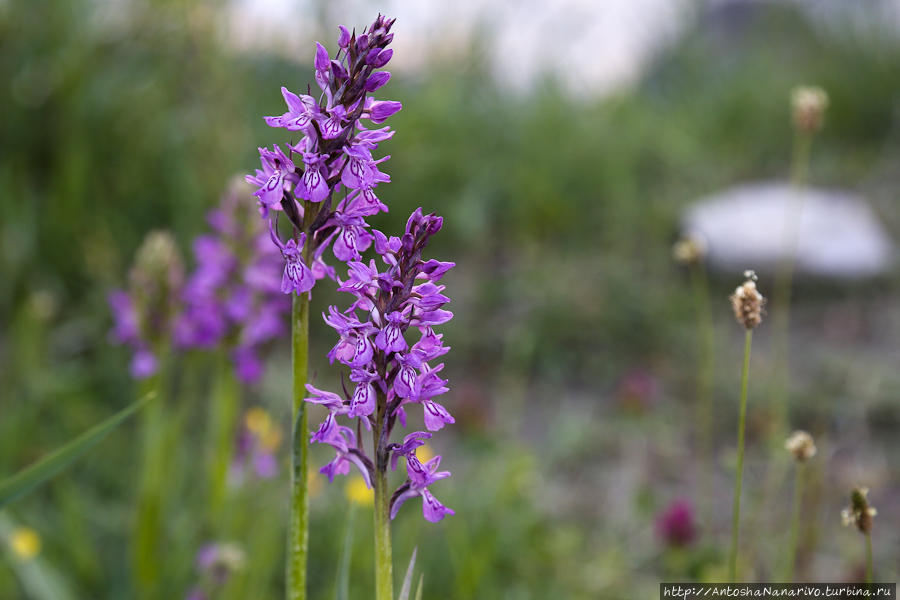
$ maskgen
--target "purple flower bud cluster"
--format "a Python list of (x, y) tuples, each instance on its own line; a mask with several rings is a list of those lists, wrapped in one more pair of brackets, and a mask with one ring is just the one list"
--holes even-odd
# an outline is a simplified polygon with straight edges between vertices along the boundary
[(114, 324), (109, 336), (116, 342), (130, 347), (134, 352), (129, 371), (135, 379), (144, 379), (150, 377), (158, 370), (158, 353), (160, 348), (168, 344), (179, 310), (177, 296), (183, 284), (184, 272), (182, 261), (174, 240), (168, 232), (154, 231), (147, 235), (139, 249), (130, 273), (128, 290), (114, 290), (108, 297)]
[[(454, 423), (453, 417), (435, 398), (447, 392), (447, 381), (439, 376), (445, 364), (434, 362), (449, 350), (433, 328), (450, 320), (453, 314), (442, 308), (449, 300), (440, 281), (454, 263), (422, 259), (421, 255), (429, 240), (442, 227), (442, 218), (418, 209), (409, 217), (403, 237), (388, 237), (379, 231), (373, 230), (374, 248), (387, 267), (380, 273), (375, 262), (349, 261), (347, 280), (339, 282), (339, 290), (352, 294), (355, 299), (348, 309), (342, 312), (333, 305), (323, 318), (341, 337), (327, 356), (332, 363), (336, 360), (350, 369), (349, 379), (356, 384), (352, 392), (344, 387), (343, 396), (307, 385), (310, 396), (305, 401), (327, 407), (328, 415), (311, 437), (311, 441), (331, 445), (336, 457), (320, 470), (332, 480), (336, 474), (348, 474), (353, 464), (371, 488), (376, 472), (386, 473), (388, 465), (395, 470), (400, 457), (405, 458), (407, 479), (392, 495), (389, 515), (394, 519), (401, 504), (411, 498), (422, 496), (424, 517), (433, 523), (454, 512), (438, 501), (429, 490), (430, 484), (450, 476), (450, 472), (438, 471), (441, 457), (437, 456), (423, 465), (416, 456), (415, 450), (446, 424)], [(417, 431), (406, 436), (400, 444), (390, 442), (392, 432), (398, 420), (405, 428), (407, 421), (407, 410), (413, 406), (421, 407), (426, 431)], [(361, 426), (373, 432), (374, 456), (370, 457), (362, 447)], [(356, 419), (356, 429), (338, 424), (338, 417)], [(409, 344), (407, 333), (418, 333), (418, 339)]]
[(272, 245), (264, 225), (257, 218), (247, 218), (252, 211), (246, 201), (247, 191), (233, 185), (218, 208), (207, 216), (213, 233), (196, 237), (193, 246), (197, 266), (186, 279), (177, 246), (169, 234), (156, 232), (150, 234), (138, 252), (131, 274), (128, 290), (115, 290), (108, 297), (114, 320), (111, 336), (115, 341), (132, 347), (134, 354), (130, 369), (133, 377), (144, 380), (158, 370), (158, 354), (170, 347), (210, 349), (224, 347), (230, 350), (237, 377), (246, 384), (260, 379), (263, 369), (258, 350), (265, 343), (286, 333), (284, 316), (290, 309), (290, 302), (281, 292), (278, 280), (282, 265), (281, 255)]
[[(260, 213), (268, 220), (271, 237), (285, 259), (281, 288), (285, 294), (309, 292), (317, 280), (327, 276), (335, 280), (335, 271), (324, 262), (322, 255), (330, 244), (334, 257), (343, 262), (358, 260), (374, 239), (364, 218), (388, 210), (375, 193), (378, 184), (391, 179), (378, 168), (390, 156), (374, 159), (373, 153), (381, 142), (394, 136), (389, 127), (369, 128), (364, 123), (379, 125), (401, 108), (400, 102), (376, 100), (367, 95), (383, 86), (390, 78), (390, 73), (376, 70), (385, 66), (394, 52), (387, 47), (394, 37), (390, 30), (395, 21), (380, 16), (359, 35), (341, 26), (337, 54), (332, 58), (324, 47), (317, 43), (314, 61), (316, 82), (321, 90), (318, 100), (308, 93), (299, 95), (281, 87), (288, 110), (283, 115), (264, 118), (270, 126), (302, 134), (300, 141), (293, 145), (259, 148), (261, 168), (245, 179), (255, 186)], [(290, 222), (291, 232), (283, 242), (277, 222), (281, 214)]]
[(254, 383), (262, 376), (263, 368), (259, 355), (260, 346), (287, 333), (284, 317), (290, 309), (290, 302), (281, 294), (278, 279), (281, 268), (281, 254), (271, 245), (264, 227), (258, 219), (248, 218), (249, 209), (238, 185), (233, 185), (218, 208), (209, 213), (208, 222), (214, 233), (199, 236), (194, 240), (193, 249), (197, 266), (187, 280), (181, 292), (182, 309), (175, 326), (174, 341), (178, 347), (210, 349), (225, 345), (229, 348), (237, 377), (244, 383)]

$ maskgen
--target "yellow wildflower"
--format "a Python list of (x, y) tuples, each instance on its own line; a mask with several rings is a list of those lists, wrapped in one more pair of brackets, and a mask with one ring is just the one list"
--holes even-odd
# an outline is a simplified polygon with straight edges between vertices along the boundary
[(362, 506), (368, 506), (374, 503), (373, 491), (367, 487), (364, 480), (361, 476), (357, 475), (350, 478), (345, 487), (345, 496), (353, 503)]
[(9, 539), (10, 546), (15, 554), (22, 559), (27, 560), (31, 559), (40, 553), (41, 547), (41, 539), (37, 532), (32, 529), (25, 527), (19, 527), (12, 532)]

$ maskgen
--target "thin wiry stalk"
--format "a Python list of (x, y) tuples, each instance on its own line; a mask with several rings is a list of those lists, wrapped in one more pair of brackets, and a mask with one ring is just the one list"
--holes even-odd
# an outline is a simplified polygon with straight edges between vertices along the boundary
[(799, 228), (803, 207), (803, 196), (807, 181), (807, 175), (812, 138), (809, 134), (798, 133), (795, 139), (791, 170), (791, 182), (799, 197), (791, 203), (783, 223), (782, 246), (784, 253), (776, 268), (773, 292), (774, 343), (776, 374), (773, 379), (774, 391), (772, 398), (776, 405), (777, 420), (772, 434), (777, 440), (781, 440), (785, 432), (789, 402), (789, 341), (790, 307), (797, 249)]
[(708, 283), (705, 266), (700, 262), (691, 265), (691, 276), (697, 320), (697, 325), (700, 342), (700, 353), (698, 363), (697, 402), (697, 420), (701, 453), (701, 459), (704, 464), (701, 488), (701, 496), (711, 503), (712, 491), (712, 416), (712, 394), (714, 382), (715, 345), (712, 315), (709, 304)]
[(802, 497), (804, 469), (803, 463), (797, 463), (795, 471), (794, 492), (792, 502), (791, 521), (789, 537), (788, 555), (786, 560), (787, 566), (787, 571), (786, 582), (791, 583), (794, 581), (796, 558), (799, 537), (800, 523), (800, 512)]
[(732, 530), (731, 545), (729, 565), (729, 582), (736, 583), (737, 559), (742, 480), (744, 457), (746, 410), (752, 335), (752, 329), (747, 329), (745, 339), (744, 355), (741, 382), (740, 405), (738, 433), (737, 461), (735, 479)]
[(873, 583), (873, 561), (872, 550), (871, 533), (867, 531), (865, 535), (866, 545), (866, 583), (869, 584)]

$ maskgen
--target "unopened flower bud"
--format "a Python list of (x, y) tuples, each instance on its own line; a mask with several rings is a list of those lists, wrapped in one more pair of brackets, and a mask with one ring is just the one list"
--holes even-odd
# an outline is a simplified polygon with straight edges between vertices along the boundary
[(371, 75), (367, 80), (365, 85), (365, 89), (370, 92), (374, 92), (375, 91), (387, 83), (391, 76), (389, 72), (385, 71), (380, 71)]
[(868, 488), (862, 487), (854, 489), (851, 493), (851, 502), (850, 507), (843, 510), (841, 514), (844, 527), (854, 524), (861, 533), (868, 534), (872, 532), (873, 518), (877, 513), (876, 509), (870, 506), (867, 498)]
[(785, 442), (785, 447), (794, 457), (799, 462), (804, 462), (815, 456), (817, 450), (812, 437), (809, 433), (799, 430), (792, 433)]
[(815, 86), (800, 86), (792, 89), (791, 96), (793, 123), (798, 132), (805, 134), (812, 134), (821, 129), (825, 111), (828, 105), (828, 95), (822, 88)]
[(165, 319), (169, 316), (171, 305), (182, 285), (184, 277), (184, 267), (182, 258), (174, 239), (170, 233), (165, 231), (154, 231), (148, 234), (138, 250), (130, 275), (130, 280), (133, 296), (148, 316)]
[(735, 316), (739, 323), (749, 330), (753, 329), (761, 323), (763, 308), (765, 304), (765, 299), (761, 293), (757, 290), (756, 283), (757, 277), (753, 271), (745, 271), (746, 281), (741, 285), (737, 287), (734, 293), (730, 298)]
[(672, 254), (675, 261), (684, 265), (691, 265), (700, 263), (704, 259), (707, 249), (705, 241), (699, 235), (693, 234), (688, 234), (681, 238), (673, 245)]
[(338, 40), (338, 44), (340, 48), (346, 49), (350, 43), (351, 35), (347, 27), (341, 25), (339, 26), (340, 34)]

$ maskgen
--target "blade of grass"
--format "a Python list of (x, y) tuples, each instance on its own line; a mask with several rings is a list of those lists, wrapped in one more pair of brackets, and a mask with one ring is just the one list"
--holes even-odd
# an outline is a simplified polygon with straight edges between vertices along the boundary
[(417, 553), (417, 548), (414, 548), (404, 579), (398, 599), (399, 600), (409, 600), (409, 596), (411, 588), (411, 584)]
[(355, 508), (355, 504), (351, 503), (347, 514), (346, 531), (340, 556), (336, 581), (335, 596), (336, 600), (349, 600), (349, 583), (350, 565), (354, 535)]
[(420, 576), (417, 587), (416, 595), (415, 596), (415, 600), (422, 600), (423, 584), (424, 574), (423, 572)]
[(16, 474), (0, 482), (0, 508), (30, 492), (53, 477), (80, 457), (109, 434), (113, 430), (155, 396), (155, 393), (150, 392), (123, 410), (95, 426), (73, 440)]

